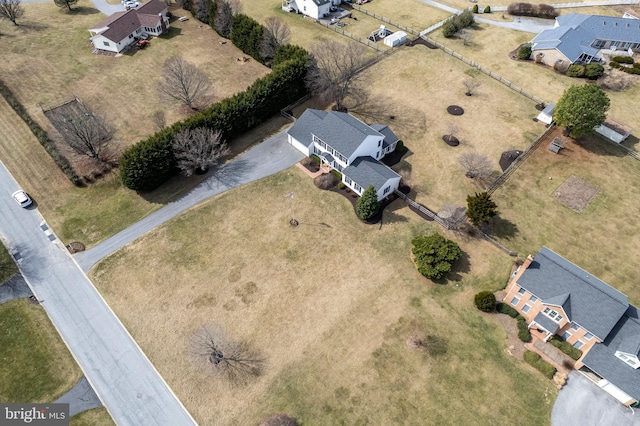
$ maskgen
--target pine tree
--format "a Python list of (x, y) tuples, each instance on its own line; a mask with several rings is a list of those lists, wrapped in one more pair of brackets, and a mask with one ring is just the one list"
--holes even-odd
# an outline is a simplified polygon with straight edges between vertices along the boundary
[(380, 207), (375, 189), (371, 184), (363, 193), (361, 197), (358, 200), (356, 206), (357, 215), (363, 220), (367, 220), (377, 215)]
[(491, 200), (490, 196), (486, 191), (481, 193), (476, 193), (475, 196), (467, 196), (467, 214), (473, 225), (478, 226), (489, 221), (493, 217), (497, 215), (497, 205)]

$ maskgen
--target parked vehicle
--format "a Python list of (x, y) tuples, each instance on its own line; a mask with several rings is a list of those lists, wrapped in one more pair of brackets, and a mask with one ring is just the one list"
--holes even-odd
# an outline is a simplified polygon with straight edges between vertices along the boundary
[(22, 190), (17, 190), (11, 195), (14, 199), (21, 207), (25, 208), (31, 205), (32, 204), (32, 200), (27, 193)]

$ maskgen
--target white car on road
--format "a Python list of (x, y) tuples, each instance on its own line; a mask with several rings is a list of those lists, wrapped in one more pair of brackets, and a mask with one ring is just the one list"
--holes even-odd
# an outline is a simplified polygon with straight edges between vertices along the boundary
[(138, 7), (140, 3), (136, 1), (126, 0), (128, 1), (122, 1), (123, 6), (126, 8), (134, 8)]
[(21, 207), (25, 208), (31, 205), (32, 201), (28, 194), (22, 190), (17, 190), (11, 195), (14, 199)]

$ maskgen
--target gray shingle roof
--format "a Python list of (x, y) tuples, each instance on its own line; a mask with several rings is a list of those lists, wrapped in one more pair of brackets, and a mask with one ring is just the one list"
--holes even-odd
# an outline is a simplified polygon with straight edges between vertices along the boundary
[(633, 355), (637, 357), (640, 356), (640, 334), (638, 335), (628, 336), (622, 339), (617, 349), (618, 351)]
[(167, 5), (159, 0), (150, 0), (137, 8), (129, 10), (125, 12), (117, 12), (115, 18), (109, 17), (95, 25), (91, 30), (99, 29), (105, 27), (109, 28), (100, 34), (114, 42), (119, 42), (142, 26), (155, 27), (160, 24), (160, 17), (157, 15), (167, 9)]
[(383, 144), (383, 149), (395, 143), (400, 139), (398, 137), (388, 126), (379, 124), (372, 124), (370, 127), (384, 135)]
[(635, 369), (621, 360), (614, 356), (617, 350), (625, 352), (627, 342), (633, 343), (640, 334), (640, 321), (638, 308), (630, 304), (625, 314), (612, 331), (605, 341), (597, 344), (592, 347), (583, 359), (584, 364), (589, 368), (637, 400), (640, 400), (640, 369)]
[(585, 356), (582, 361), (586, 366), (600, 376), (606, 379), (620, 389), (635, 399), (640, 401), (640, 370), (636, 370), (614, 355), (615, 351), (602, 344), (595, 344)]
[(557, 27), (545, 30), (532, 39), (533, 51), (556, 48), (572, 62), (576, 61), (583, 52), (594, 57), (599, 49), (590, 46), (597, 39), (628, 42), (640, 42), (640, 22), (635, 22), (635, 20), (595, 15), (572, 14), (556, 17)]
[(533, 261), (518, 280), (518, 284), (535, 295), (544, 303), (549, 300), (566, 294), (570, 295), (563, 307), (570, 320), (577, 323), (601, 339), (604, 340), (625, 312), (629, 306), (627, 296), (545, 247), (536, 254)]
[(311, 135), (314, 134), (341, 154), (349, 158), (361, 144), (367, 136), (371, 135), (380, 137), (384, 137), (384, 135), (352, 116), (346, 113), (332, 111), (328, 112), (316, 110), (307, 109), (288, 131), (289, 134), (302, 143), (309, 145), (312, 140)]
[(541, 312), (536, 315), (537, 316), (533, 319), (537, 324), (541, 326), (550, 333), (555, 334), (559, 327), (559, 324), (549, 318)]
[(347, 167), (342, 171), (343, 175), (347, 176), (363, 188), (367, 188), (369, 185), (373, 185), (377, 192), (390, 178), (401, 177), (397, 173), (385, 165), (370, 156), (360, 157), (355, 160)]

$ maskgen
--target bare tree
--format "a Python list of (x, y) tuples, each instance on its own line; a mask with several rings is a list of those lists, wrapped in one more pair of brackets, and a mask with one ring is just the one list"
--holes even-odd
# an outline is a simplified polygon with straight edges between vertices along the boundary
[(468, 152), (461, 155), (458, 160), (464, 171), (466, 177), (473, 179), (478, 179), (482, 180), (487, 178), (491, 175), (493, 167), (490, 160), (486, 155), (476, 152)]
[(458, 32), (458, 36), (461, 40), (462, 38), (463, 44), (464, 46), (468, 46), (473, 38), (473, 34), (469, 29), (465, 28), (464, 28), (459, 31)]
[(221, 158), (228, 154), (229, 150), (225, 142), (222, 141), (221, 131), (201, 127), (191, 130), (187, 129), (179, 132), (175, 135), (172, 143), (172, 147), (179, 167), (185, 175), (189, 176), (194, 173), (199, 174), (206, 173), (210, 167), (218, 164)]
[(211, 0), (192, 0), (192, 11), (195, 17), (202, 22), (206, 22), (208, 19), (211, 6)]
[(189, 342), (188, 353), (201, 368), (226, 379), (233, 385), (246, 384), (249, 379), (261, 375), (265, 360), (256, 352), (250, 349), (248, 344), (237, 342), (229, 338), (225, 332), (216, 326), (203, 326), (194, 333)]
[(270, 17), (265, 20), (263, 38), (260, 47), (260, 54), (263, 58), (270, 59), (274, 57), (277, 47), (288, 44), (291, 32), (288, 26), (278, 18), (274, 17)]
[(472, 96), (475, 90), (476, 89), (480, 86), (480, 82), (477, 80), (473, 78), (468, 78), (463, 81), (463, 84), (466, 89), (466, 90), (465, 94), (468, 96)]
[(447, 134), (445, 134), (442, 138), (448, 145), (452, 146), (456, 146), (460, 143), (459, 139), (455, 136), (458, 131), (458, 126), (451, 122), (447, 122)]
[(66, 7), (69, 12), (72, 10), (71, 6), (77, 4), (78, 0), (54, 0), (55, 5), (61, 8), (65, 8)]
[(78, 102), (70, 103), (68, 108), (60, 108), (48, 111), (47, 115), (54, 126), (60, 133), (71, 149), (78, 154), (87, 156), (105, 163), (110, 160), (107, 148), (116, 132), (109, 124), (104, 116), (95, 113), (90, 109), (84, 105)]
[(192, 110), (196, 110), (202, 107), (209, 101), (212, 94), (212, 86), (207, 76), (193, 64), (187, 61), (182, 57), (177, 55), (171, 57), (165, 61), (164, 66), (163, 75), (158, 85), (158, 89), (161, 96), (167, 100), (181, 102)]
[(335, 102), (335, 109), (339, 111), (347, 111), (345, 101), (348, 97), (357, 104), (359, 99), (366, 98), (366, 91), (360, 77), (359, 71), (365, 62), (365, 49), (362, 45), (354, 43), (343, 44), (338, 42), (330, 41), (316, 44), (311, 48), (312, 60), (307, 76), (307, 83), (312, 92), (331, 102)]
[(222, 37), (229, 38), (231, 34), (231, 27), (232, 17), (237, 14), (241, 13), (242, 5), (239, 0), (212, 0), (216, 2), (216, 8), (213, 22), (214, 24), (214, 28)]
[(0, 19), (6, 19), (10, 21), (17, 26), (17, 19), (21, 18), (24, 14), (24, 9), (21, 4), (21, 0), (0, 0)]
[(158, 131), (163, 129), (166, 125), (166, 118), (164, 110), (159, 110), (152, 114), (152, 121)]

